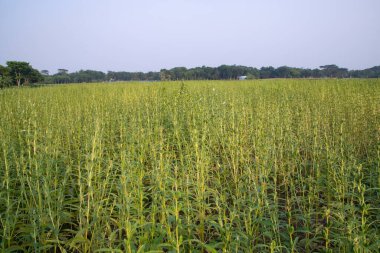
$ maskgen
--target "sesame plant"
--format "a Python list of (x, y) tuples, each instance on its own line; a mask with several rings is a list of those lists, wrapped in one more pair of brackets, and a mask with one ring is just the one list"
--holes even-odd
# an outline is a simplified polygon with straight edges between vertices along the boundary
[(96, 84), (77, 84), (0, 90), (0, 252), (380, 252), (380, 79), (278, 80), (249, 81), (204, 81)]

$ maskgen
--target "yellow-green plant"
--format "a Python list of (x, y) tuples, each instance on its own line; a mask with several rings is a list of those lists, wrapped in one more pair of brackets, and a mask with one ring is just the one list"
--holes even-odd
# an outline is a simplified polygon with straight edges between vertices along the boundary
[(155, 82), (147, 83), (81, 84), (0, 90), (0, 252), (6, 252), (380, 252), (380, 83), (379, 79), (303, 80), (279, 80)]

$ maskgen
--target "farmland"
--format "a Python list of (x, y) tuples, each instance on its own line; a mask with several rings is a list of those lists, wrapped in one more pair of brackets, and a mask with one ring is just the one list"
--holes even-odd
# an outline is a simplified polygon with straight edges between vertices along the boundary
[(269, 79), (253, 81), (201, 81), (134, 83), (78, 84), (32, 88), (0, 89), (0, 252), (288, 252), (380, 252), (380, 79), (329, 79), (317, 80)]

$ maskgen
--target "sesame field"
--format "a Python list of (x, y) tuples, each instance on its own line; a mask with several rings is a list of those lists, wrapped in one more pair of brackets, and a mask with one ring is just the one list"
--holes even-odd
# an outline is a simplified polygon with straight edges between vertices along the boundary
[(248, 81), (197, 81), (173, 82), (76, 84), (26, 88), (13, 88), (0, 90), (0, 252), (250, 252), (380, 252), (380, 79), (332, 79), (314, 80), (271, 79)]

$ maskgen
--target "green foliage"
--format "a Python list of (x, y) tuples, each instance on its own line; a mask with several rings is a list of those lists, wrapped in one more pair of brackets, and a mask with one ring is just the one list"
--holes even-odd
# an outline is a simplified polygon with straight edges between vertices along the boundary
[(321, 66), (320, 69), (307, 69), (284, 66), (278, 68), (270, 67), (263, 67), (259, 69), (250, 67), (234, 65), (222, 65), (215, 68), (203, 66), (188, 69), (184, 67), (177, 67), (170, 69), (163, 69), (159, 72), (150, 72), (146, 73), (140, 72), (127, 72), (123, 71), (119, 72), (109, 71), (107, 74), (100, 71), (86, 70), (81, 70), (77, 72), (70, 73), (65, 69), (58, 69), (58, 73), (51, 75), (44, 75), (44, 83), (54, 83), (59, 84), (66, 83), (99, 82), (128, 81), (152, 81), (199, 80), (236, 80), (240, 76), (247, 76), (247, 80), (258, 79), (281, 78), (347, 78), (351, 77), (360, 78), (380, 78), (380, 67), (375, 67), (363, 70), (349, 70), (345, 68), (340, 68), (335, 65), (329, 65)]
[(12, 85), (12, 80), (9, 76), (5, 75), (4, 76), (0, 75), (0, 88), (4, 88), (9, 87)]
[(348, 69), (339, 67), (335, 65), (329, 65), (321, 66), (320, 69), (307, 69), (284, 66), (277, 68), (271, 66), (263, 67), (259, 69), (250, 67), (234, 65), (222, 65), (216, 68), (206, 67), (205, 66), (188, 69), (182, 67), (170, 69), (171, 70), (164, 69), (160, 71), (160, 77), (162, 81), (171, 80), (227, 80), (236, 79), (240, 76), (247, 76), (251, 79), (286, 78), (337, 78), (360, 77), (380, 78), (380, 72), (379, 67), (374, 67), (370, 69), (349, 71)]
[(40, 73), (44, 76), (49, 76), (49, 71), (47, 70), (41, 70)]
[(77, 83), (99, 81), (105, 80), (106, 76), (103, 72), (99, 71), (85, 70), (81, 70), (81, 71), (71, 74), (71, 81)]
[(219, 81), (67, 85), (34, 89), (5, 89), (0, 91), (0, 219), (0, 252), (14, 252), (380, 252), (380, 160), (379, 141), (380, 81), (376, 79), (368, 80), (289, 80)]
[(9, 75), (9, 70), (8, 68), (1, 65), (0, 66), (0, 89), (8, 87), (12, 85), (12, 80)]
[(9, 74), (9, 69), (7, 67), (0, 65), (0, 76), (10, 75)]
[(11, 78), (13, 86), (14, 85), (20, 86), (23, 85), (28, 85), (31, 83), (35, 83), (43, 80), (42, 76), (38, 70), (32, 68), (32, 67), (29, 63), (25, 62), (13, 61), (9, 61), (8, 60), (6, 69), (1, 72), (5, 72), (4, 76), (7, 81), (5, 82), (8, 82)]

